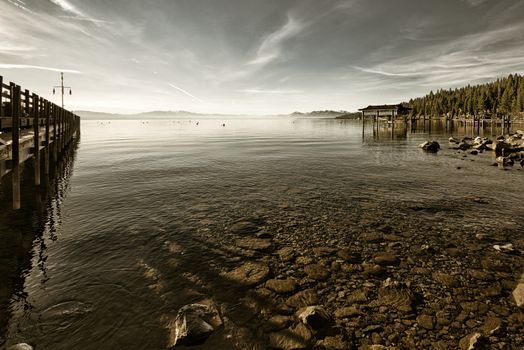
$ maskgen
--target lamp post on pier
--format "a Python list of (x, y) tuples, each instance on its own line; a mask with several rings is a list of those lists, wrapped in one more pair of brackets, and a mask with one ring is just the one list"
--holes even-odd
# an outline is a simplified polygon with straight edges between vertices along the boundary
[(64, 75), (62, 71), (61, 73), (61, 85), (59, 86), (54, 86), (53, 89), (53, 93), (54, 95), (56, 91), (55, 90), (56, 88), (60, 88), (61, 90), (61, 94), (62, 108), (64, 108), (64, 93), (67, 88), (69, 90), (69, 94), (72, 95), (72, 92), (71, 87), (64, 86)]

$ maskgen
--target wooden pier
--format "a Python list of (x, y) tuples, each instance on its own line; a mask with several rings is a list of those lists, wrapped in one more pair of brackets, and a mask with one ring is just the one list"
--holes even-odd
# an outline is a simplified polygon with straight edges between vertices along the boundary
[(22, 90), (20, 86), (14, 83), (4, 83), (4, 78), (0, 76), (0, 178), (4, 183), (4, 177), (10, 176), (11, 180), (13, 209), (18, 210), (21, 205), (21, 173), (24, 163), (30, 160), (34, 163), (34, 186), (40, 186), (42, 176), (48, 176), (51, 166), (58, 161), (73, 139), (79, 137), (80, 131), (80, 117), (69, 111), (27, 90)]

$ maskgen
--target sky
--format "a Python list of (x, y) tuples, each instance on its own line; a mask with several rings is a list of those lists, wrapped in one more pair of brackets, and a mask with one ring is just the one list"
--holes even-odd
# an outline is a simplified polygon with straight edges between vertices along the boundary
[(399, 103), (441, 88), (449, 88), (490, 81), (508, 74), (524, 72), (524, 0), (182, 0), (0, 0), (0, 76), (59, 104), (60, 97), (52, 94), (52, 86), (59, 85), (60, 72), (64, 72), (65, 84), (72, 87), (73, 94), (65, 96), (66, 109), (132, 113), (156, 110), (182, 110), (207, 113), (270, 114), (329, 109), (353, 111), (371, 104)]

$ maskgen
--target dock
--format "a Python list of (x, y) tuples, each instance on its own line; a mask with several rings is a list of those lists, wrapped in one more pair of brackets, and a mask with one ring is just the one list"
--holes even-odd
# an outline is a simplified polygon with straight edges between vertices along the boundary
[(34, 169), (34, 186), (39, 187), (43, 176), (48, 176), (52, 166), (58, 162), (73, 140), (80, 136), (80, 117), (69, 111), (27, 90), (12, 82), (4, 83), (4, 77), (0, 76), (0, 181), (9, 188), (12, 195), (12, 206), (14, 210), (20, 209), (21, 203), (21, 173), (26, 162), (32, 162), (33, 166), (28, 168)]

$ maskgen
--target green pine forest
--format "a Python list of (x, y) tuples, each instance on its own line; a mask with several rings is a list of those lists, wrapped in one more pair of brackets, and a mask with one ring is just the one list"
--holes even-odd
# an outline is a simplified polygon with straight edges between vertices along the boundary
[(493, 82), (474, 86), (469, 85), (462, 88), (445, 90), (441, 89), (436, 92), (431, 91), (429, 94), (423, 97), (412, 99), (406, 105), (412, 108), (411, 114), (414, 116), (443, 117), (447, 116), (451, 118), (464, 117), (491, 117), (510, 116), (514, 118), (524, 118), (524, 77), (518, 74), (512, 74), (507, 77), (499, 79)]

